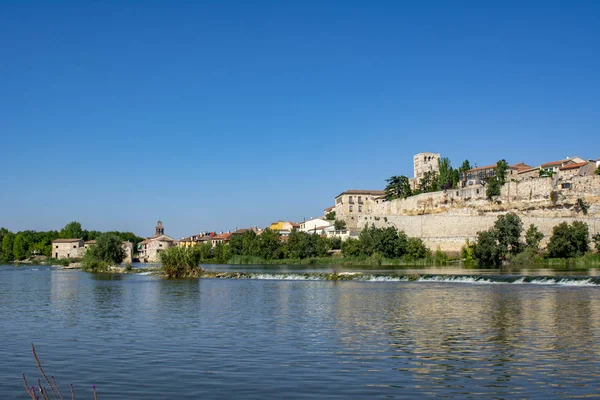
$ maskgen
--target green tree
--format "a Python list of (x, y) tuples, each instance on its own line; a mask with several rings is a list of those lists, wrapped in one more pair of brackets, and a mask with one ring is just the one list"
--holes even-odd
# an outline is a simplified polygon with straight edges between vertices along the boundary
[(94, 257), (107, 263), (110, 265), (118, 265), (125, 259), (125, 252), (123, 248), (121, 239), (115, 235), (110, 233), (106, 233), (99, 236), (96, 240), (96, 244), (88, 250)]
[(571, 226), (571, 239), (576, 250), (576, 256), (581, 256), (589, 251), (589, 229), (587, 224), (583, 222), (579, 221), (574, 221)]
[(600, 167), (599, 165), (595, 172), (596, 175), (600, 175)]
[(404, 232), (399, 232), (395, 227), (377, 228), (373, 225), (364, 228), (359, 235), (359, 239), (362, 249), (362, 253), (370, 257), (374, 252), (388, 258), (395, 258), (403, 256), (406, 251), (406, 246), (408, 238)]
[(268, 260), (275, 258), (281, 253), (280, 251), (282, 246), (279, 232), (267, 229), (258, 236), (258, 250), (256, 255), (265, 259)]
[(595, 247), (597, 251), (600, 251), (600, 233), (597, 233), (592, 236), (592, 239), (594, 243)]
[(535, 225), (531, 224), (527, 230), (525, 234), (526, 247), (535, 251), (539, 250), (539, 246), (544, 236), (538, 229)]
[(347, 226), (346, 221), (342, 220), (338, 220), (336, 219), (334, 223), (334, 229), (337, 230), (345, 230)]
[(589, 234), (588, 225), (580, 221), (576, 221), (571, 225), (565, 222), (561, 223), (553, 228), (553, 233), (548, 243), (548, 255), (552, 258), (570, 258), (580, 256), (586, 253), (589, 248)]
[(439, 179), (437, 171), (428, 171), (423, 174), (423, 177), (419, 180), (418, 191), (421, 193), (427, 193), (441, 190), (438, 184)]
[(214, 261), (218, 264), (226, 264), (229, 259), (229, 245), (224, 243), (217, 243), (213, 249), (212, 253), (214, 258)]
[(459, 186), (460, 180), (460, 175), (459, 170), (455, 169), (452, 172), (452, 188), (456, 188)]
[(59, 236), (61, 238), (83, 238), (83, 231), (80, 223), (75, 221), (69, 223), (60, 231)]
[(328, 220), (335, 220), (336, 218), (336, 211), (331, 211), (327, 213), (326, 212), (325, 219)]
[(463, 173), (464, 173), (472, 169), (472, 167), (469, 161), (470, 160), (464, 160), (459, 169), (460, 172)]
[(15, 234), (9, 231), (10, 232), (5, 233), (3, 237), (2, 244), (2, 259), (1, 261), (5, 262), (9, 262), (14, 260), (13, 250), (14, 246)]
[(336, 250), (340, 250), (342, 247), (342, 242), (340, 237), (335, 236), (330, 239), (330, 243), (331, 249)]
[(15, 237), (13, 245), (13, 255), (16, 260), (21, 260), (25, 259), (26, 255), (26, 243), (24, 237), (21, 233), (18, 233)]
[(492, 200), (494, 196), (499, 196), (501, 193), (501, 185), (499, 181), (496, 177), (492, 177), (489, 181), (486, 188), (486, 195), (488, 199)]
[(453, 174), (454, 171), (451, 165), (450, 159), (446, 157), (439, 159), (438, 164), (438, 172), (437, 176), (438, 180), (437, 185), (436, 184), (438, 190), (446, 190), (454, 187), (454, 183)]
[(480, 264), (493, 266), (497, 266), (501, 265), (502, 259), (502, 248), (499, 246), (495, 230), (492, 229), (487, 231), (478, 232), (476, 242), (473, 246), (473, 256)]
[(522, 250), (522, 245), (520, 239), (523, 228), (521, 219), (515, 213), (508, 213), (498, 217), (494, 225), (494, 229), (496, 232), (496, 237), (501, 247), (501, 254), (510, 254), (514, 255), (518, 253)]
[(385, 199), (389, 201), (394, 199), (401, 198), (406, 198), (412, 195), (412, 191), (410, 186), (410, 182), (407, 177), (402, 175), (403, 176), (393, 176), (388, 179), (386, 179), (387, 185), (385, 189)]
[(506, 177), (508, 172), (509, 166), (505, 160), (504, 159), (498, 161), (496, 166), (494, 170), (494, 174), (495, 176), (498, 180), (501, 186), (505, 184), (506, 182)]
[(342, 250), (342, 254), (346, 257), (356, 257), (362, 255), (362, 246), (360, 240), (352, 238), (348, 238), (347, 240), (342, 242), (341, 248)]
[(406, 256), (411, 259), (420, 259), (424, 258), (428, 256), (430, 252), (424, 243), (422, 239), (418, 238), (408, 238), (406, 245)]

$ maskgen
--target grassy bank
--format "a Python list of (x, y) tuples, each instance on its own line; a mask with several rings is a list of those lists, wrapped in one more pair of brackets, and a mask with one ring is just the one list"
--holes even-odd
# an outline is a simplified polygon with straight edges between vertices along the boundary
[(266, 260), (260, 257), (252, 256), (234, 256), (229, 259), (227, 264), (232, 265), (332, 265), (345, 265), (370, 267), (385, 266), (415, 267), (455, 265), (461, 261), (457, 259), (450, 259), (446, 254), (436, 254), (420, 259), (407, 258), (409, 257), (392, 259), (382, 257), (375, 253), (372, 257), (364, 256), (351, 257), (337, 256), (301, 258), (290, 258)]

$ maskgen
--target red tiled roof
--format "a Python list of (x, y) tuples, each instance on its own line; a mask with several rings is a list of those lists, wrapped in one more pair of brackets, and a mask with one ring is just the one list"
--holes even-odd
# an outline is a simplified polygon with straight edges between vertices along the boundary
[(529, 170), (533, 168), (533, 167), (524, 163), (518, 163), (510, 166), (509, 168), (514, 169), (515, 169), (519, 172), (523, 170)]
[(534, 171), (539, 171), (539, 167), (533, 167), (533, 168), (518, 170), (518, 174), (528, 173)]
[(336, 206), (332, 206), (330, 207), (329, 207), (323, 210), (326, 212), (329, 212), (333, 210), (335, 207)]
[(54, 243), (71, 243), (78, 242), (84, 239), (78, 238), (72, 238), (70, 239), (56, 239), (51, 242)]
[(560, 170), (567, 170), (580, 168), (586, 165), (588, 163), (586, 162), (580, 162), (582, 163), (578, 163), (568, 164), (560, 168)]
[(225, 241), (230, 240), (230, 239), (232, 235), (231, 233), (223, 233), (225, 234), (220, 234), (216, 235), (211, 239), (216, 240), (221, 240)]
[(345, 194), (352, 195), (372, 195), (379, 196), (384, 195), (387, 193), (383, 190), (355, 190), (351, 189), (346, 191), (339, 194), (336, 198)]
[(564, 163), (569, 162), (571, 161), (567, 159), (563, 159), (563, 160), (554, 161), (542, 164), (541, 166), (542, 168), (547, 167), (559, 165), (561, 165)]

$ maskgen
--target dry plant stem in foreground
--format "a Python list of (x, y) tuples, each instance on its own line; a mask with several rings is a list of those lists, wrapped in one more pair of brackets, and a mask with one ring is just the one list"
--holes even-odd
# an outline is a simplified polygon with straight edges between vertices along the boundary
[[(40, 361), (36, 353), (34, 346), (32, 342), (32, 352), (38, 366), (39, 371), (47, 383), (50, 390), (40, 382), (42, 381), (38, 379), (38, 387), (33, 386), (29, 386), (24, 373), (22, 376), (25, 388), (32, 400), (46, 400), (57, 399), (64, 400), (64, 399), (59, 389), (53, 376), (49, 377), (52, 379), (48, 378), (44, 371)], [(70, 385), (71, 395), (71, 399), (75, 400), (75, 394), (73, 384)], [(94, 400), (98, 400), (98, 398), (95, 385), (92, 385)]]

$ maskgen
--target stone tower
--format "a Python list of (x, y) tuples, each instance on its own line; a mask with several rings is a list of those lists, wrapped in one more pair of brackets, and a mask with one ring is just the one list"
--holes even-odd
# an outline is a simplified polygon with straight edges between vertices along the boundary
[(440, 154), (436, 153), (425, 152), (423, 153), (419, 153), (414, 156), (414, 180), (417, 184), (426, 172), (433, 171), (437, 171), (438, 169)]
[(155, 236), (165, 235), (164, 234), (164, 228), (162, 223), (163, 222), (159, 220), (155, 228)]

